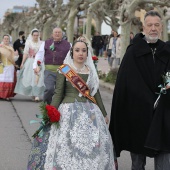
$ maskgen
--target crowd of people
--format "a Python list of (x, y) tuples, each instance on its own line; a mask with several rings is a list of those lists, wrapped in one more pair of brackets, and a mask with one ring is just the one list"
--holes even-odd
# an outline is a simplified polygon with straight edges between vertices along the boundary
[[(39, 101), (39, 97), (43, 97), (43, 101), (57, 109), (61, 115), (59, 128), (54, 124), (48, 124), (44, 127), (42, 136), (35, 136), (28, 161), (27, 170), (35, 170), (39, 169), (52, 170), (118, 170), (117, 158), (123, 150), (129, 151), (132, 159), (132, 170), (145, 170), (146, 160), (147, 156), (155, 158), (155, 170), (170, 170), (170, 128), (169, 124), (170, 116), (170, 107), (169, 103), (170, 99), (170, 47), (169, 42), (164, 42), (160, 40), (162, 29), (163, 27), (160, 14), (156, 11), (148, 11), (144, 16), (143, 33), (136, 34), (134, 38), (132, 31), (130, 34), (129, 45), (120, 65), (120, 42), (121, 36), (116, 31), (112, 31), (112, 35), (102, 37), (98, 31), (92, 40), (92, 46), (88, 39), (84, 36), (79, 37), (71, 44), (62, 37), (62, 28), (54, 28), (52, 34), (51, 38), (45, 41), (40, 41), (40, 34), (37, 29), (33, 29), (26, 41), (23, 31), (19, 33), (19, 38), (14, 44), (14, 49), (9, 44), (9, 35), (3, 35), (3, 41), (0, 45), (0, 98), (8, 99), (17, 93), (24, 95), (31, 96), (34, 101)], [(99, 90), (99, 78), (92, 59), (93, 49), (97, 58), (100, 54), (100, 50), (103, 49), (105, 58), (107, 58), (111, 68), (114, 62), (120, 66), (118, 73), (113, 96), (110, 121), (102, 101)], [(19, 71), (16, 82), (16, 71)]]
[[(121, 55), (120, 57), (121, 51), (121, 47), (120, 42), (121, 36), (117, 31), (113, 30), (112, 30), (110, 35), (100, 35), (100, 33), (98, 32), (93, 36), (92, 41), (92, 45), (94, 52), (94, 53), (97, 57), (101, 57), (104, 56), (105, 60), (108, 60), (108, 65), (110, 69), (114, 69), (119, 68), (121, 61)], [(134, 38), (133, 32), (130, 32), (130, 38), (129, 36), (130, 43), (129, 41), (130, 45), (133, 41), (133, 37)]]
[[(65, 57), (71, 46), (63, 36), (62, 30), (59, 28), (53, 29), (52, 37), (45, 41), (40, 40), (40, 33), (37, 29), (33, 29), (26, 38), (24, 30), (19, 32), (19, 37), (12, 46), (10, 39), (12, 37), (8, 35), (4, 35), (3, 40), (1, 44), (1, 50), (4, 49), (4, 44), (8, 45), (9, 47), (13, 47), (12, 50), (14, 51), (15, 55), (12, 60), (8, 60), (14, 67), (13, 74), (13, 78), (11, 75), (11, 79), (13, 86), (11, 92), (7, 95), (8, 91), (7, 82), (2, 82), (4, 87), (0, 92), (0, 98), (8, 100), (13, 97), (17, 94), (25, 95), (30, 97), (33, 101), (38, 102), (42, 99), (48, 103), (51, 103), (52, 97), (54, 93), (54, 89), (56, 81), (56, 69), (62, 64)], [(102, 36), (97, 31), (95, 36), (92, 38), (92, 42), (88, 40), (86, 36), (81, 36), (76, 40), (88, 41), (87, 43), (90, 51), (92, 55), (96, 55), (98, 57), (104, 54), (104, 58), (108, 59), (108, 63), (111, 69), (114, 61), (115, 61), (117, 67), (120, 63), (120, 36), (116, 31), (112, 31), (112, 33), (109, 37), (108, 35)], [(3, 77), (8, 77), (8, 75), (5, 76), (5, 71), (7, 67), (3, 67), (4, 63), (3, 61), (2, 63), (3, 57), (2, 55), (1, 63), (0, 67), (1, 71), (4, 70), (4, 74), (0, 75)], [(9, 39), (4, 43), (4, 39)], [(59, 47), (58, 42), (61, 42)], [(49, 56), (54, 56), (50, 59)], [(59, 50), (61, 52), (55, 52)], [(17, 74), (17, 79), (15, 78)], [(61, 56), (63, 57), (56, 57)], [(2, 94), (5, 93), (6, 95)], [(6, 90), (3, 89), (6, 88)]]

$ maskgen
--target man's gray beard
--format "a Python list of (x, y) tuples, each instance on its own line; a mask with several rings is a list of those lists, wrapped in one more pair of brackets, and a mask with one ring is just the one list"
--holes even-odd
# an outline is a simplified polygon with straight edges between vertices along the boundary
[(150, 43), (156, 43), (158, 41), (159, 37), (158, 36), (154, 38), (153, 38), (149, 36), (146, 36), (145, 34), (146, 41), (148, 41)]

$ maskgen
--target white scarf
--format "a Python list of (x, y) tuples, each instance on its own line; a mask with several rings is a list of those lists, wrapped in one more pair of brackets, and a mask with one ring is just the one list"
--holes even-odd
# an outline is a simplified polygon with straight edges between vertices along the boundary
[[(85, 63), (85, 64), (89, 69), (89, 75), (86, 83), (88, 86), (90, 90), (90, 95), (93, 96), (94, 96), (99, 88), (99, 80), (98, 75), (95, 68), (92, 58), (92, 56), (90, 50), (88, 50), (88, 54), (87, 59)], [(73, 63), (73, 60), (70, 55), (70, 50), (67, 54), (67, 55), (63, 63), (66, 64), (68, 64), (71, 68), (71, 63)], [(79, 94), (80, 98), (82, 95), (80, 92)]]

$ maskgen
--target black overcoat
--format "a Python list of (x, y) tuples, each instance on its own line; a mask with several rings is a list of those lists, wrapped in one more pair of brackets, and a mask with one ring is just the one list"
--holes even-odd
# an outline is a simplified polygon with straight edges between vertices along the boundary
[[(158, 95), (154, 92), (159, 92), (160, 90), (159, 85), (163, 82), (162, 78), (162, 74), (170, 70), (170, 47), (164, 41), (158, 40), (154, 57), (150, 47), (148, 43), (143, 39), (143, 34), (139, 34), (133, 39), (133, 43), (129, 46), (122, 61), (121, 65), (118, 72), (117, 79), (113, 95), (110, 126), (109, 128), (114, 144), (116, 153), (119, 158), (121, 150), (126, 150), (134, 153), (143, 154), (152, 157), (160, 151), (166, 148), (166, 150), (170, 151), (170, 99), (168, 100), (169, 104), (166, 103), (164, 108), (164, 102), (161, 100), (165, 100), (170, 98), (168, 89), (168, 94), (164, 94), (161, 98), (155, 111), (153, 107)], [(159, 133), (159, 135), (155, 135), (160, 128), (162, 128)], [(163, 138), (165, 141), (161, 143)], [(162, 146), (164, 142), (166, 146)], [(163, 112), (167, 115), (161, 114)], [(157, 144), (155, 145), (155, 139)], [(165, 117), (161, 116), (164, 115)]]

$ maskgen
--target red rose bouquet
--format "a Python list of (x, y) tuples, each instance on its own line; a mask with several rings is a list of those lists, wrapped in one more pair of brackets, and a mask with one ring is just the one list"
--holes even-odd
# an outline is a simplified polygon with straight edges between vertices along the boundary
[(92, 59), (96, 69), (97, 71), (97, 67), (98, 57), (97, 56), (92, 56)]
[(38, 73), (36, 75), (36, 84), (38, 84), (39, 79), (40, 75), (41, 65), (41, 61), (39, 60), (37, 61), (37, 65), (36, 69)]
[(92, 60), (95, 61), (99, 60), (98, 59), (98, 57), (96, 56), (92, 56)]
[(37, 63), (38, 66), (41, 66), (41, 61), (38, 60)]
[(49, 105), (46, 105), (47, 114), (51, 123), (55, 123), (59, 121), (60, 119), (60, 114), (57, 109), (53, 106)]
[(43, 133), (43, 129), (49, 125), (54, 124), (58, 127), (57, 128), (59, 127), (60, 114), (59, 111), (53, 106), (45, 104), (47, 103), (42, 102), (40, 105), (40, 109), (42, 114), (40, 115), (36, 115), (37, 118), (41, 118), (42, 120), (41, 122), (34, 120), (30, 121), (31, 125), (32, 123), (36, 123), (39, 122), (40, 124), (40, 126), (38, 130), (34, 133), (32, 137), (42, 137)]

